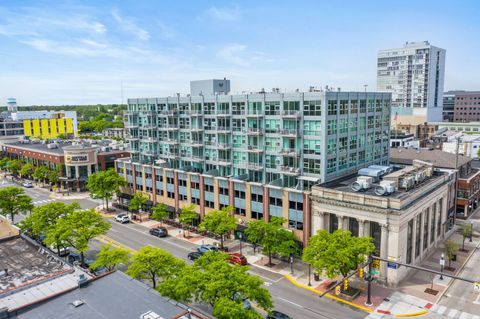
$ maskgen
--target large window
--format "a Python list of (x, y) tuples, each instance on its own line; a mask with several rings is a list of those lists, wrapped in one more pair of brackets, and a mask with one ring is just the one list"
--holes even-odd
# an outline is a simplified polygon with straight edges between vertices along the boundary
[(304, 101), (304, 115), (307, 116), (321, 116), (321, 100), (316, 100), (318, 101)]
[(421, 231), (421, 214), (420, 214), (416, 217), (415, 236), (416, 236), (415, 249), (415, 258), (416, 258), (420, 255)]
[(431, 219), (430, 234), (430, 243), (433, 243), (434, 241), (435, 235), (436, 219), (437, 209), (437, 205), (438, 204), (434, 203), (431, 216), (432, 220)]
[(408, 222), (407, 233), (407, 248), (406, 263), (409, 264), (412, 262), (412, 257), (413, 239), (413, 219)]
[(321, 145), (321, 140), (319, 139), (304, 139), (304, 154), (310, 154), (321, 155), (320, 149)]
[(337, 113), (337, 101), (335, 100), (329, 100), (328, 103), (328, 115), (336, 115)]
[(427, 211), (423, 213), (423, 220), (424, 224), (423, 231), (423, 250), (427, 249), (428, 245), (429, 233), (428, 222), (430, 218), (430, 210), (431, 209), (427, 208)]
[(348, 114), (348, 100), (340, 100), (340, 113), (341, 115)]
[(320, 135), (321, 133), (321, 121), (304, 121), (304, 135)]
[(320, 174), (321, 172), (321, 160), (319, 159), (304, 159), (304, 171), (305, 173), (316, 174)]
[(327, 133), (328, 135), (332, 135), (336, 134), (337, 128), (337, 121), (335, 120), (329, 120), (327, 123)]

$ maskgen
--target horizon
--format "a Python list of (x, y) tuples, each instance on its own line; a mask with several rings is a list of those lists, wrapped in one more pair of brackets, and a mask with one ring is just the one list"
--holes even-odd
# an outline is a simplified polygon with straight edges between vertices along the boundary
[(17, 2), (6, 0), (0, 8), (0, 57), (3, 61), (0, 67), (0, 105), (4, 106), (8, 97), (16, 97), (19, 106), (121, 104), (123, 82), (123, 103), (129, 98), (170, 96), (178, 92), (189, 94), (189, 81), (199, 79), (226, 78), (231, 81), (231, 93), (252, 92), (278, 87), (284, 92), (307, 91), (309, 87), (341, 87), (342, 91), (364, 91), (364, 85), (368, 85), (367, 91), (376, 91), (376, 63), (378, 51), (402, 47), (405, 42), (429, 41), (431, 45), (446, 49), (445, 92), (455, 90), (478, 90), (476, 74), (480, 72), (480, 61), (474, 57), (480, 46), (475, 39), (480, 30), (480, 23), (476, 17), (480, 4), (473, 1), (458, 3), (431, 0), (419, 3), (410, 0), (398, 7), (381, 1), (330, 3), (307, 1), (293, 4), (272, 2), (258, 3), (253, 1), (217, 3), (213, 1), (170, 3), (157, 3), (151, 0), (134, 3), (110, 1), (64, 1), (59, 4), (50, 0)]

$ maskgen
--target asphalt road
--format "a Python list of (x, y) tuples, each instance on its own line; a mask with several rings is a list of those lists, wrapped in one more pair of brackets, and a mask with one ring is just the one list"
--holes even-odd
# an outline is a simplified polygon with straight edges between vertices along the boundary
[[(296, 319), (324, 318), (329, 319), (349, 319), (364, 318), (367, 313), (327, 299), (321, 299), (315, 294), (293, 285), (281, 275), (253, 266), (249, 272), (258, 276), (265, 282), (265, 286), (270, 292), (274, 302), (274, 308), (291, 316)], [(137, 250), (146, 245), (156, 246), (171, 252), (174, 256), (187, 260), (188, 252), (196, 250), (196, 245), (174, 237), (158, 238), (149, 235), (147, 228), (134, 224), (120, 224), (111, 219), (106, 219), (113, 225), (103, 240), (112, 240), (132, 249)], [(51, 198), (48, 190), (35, 187), (25, 189), (26, 194), (30, 196), (36, 206), (56, 201), (71, 203), (75, 201), (79, 202), (82, 209), (88, 209), (96, 207), (101, 204), (98, 200), (90, 199), (70, 200)], [(101, 241), (92, 241), (91, 250), (86, 254), (88, 258), (93, 258), (100, 248)], [(10, 185), (20, 186), (17, 184), (4, 180), (0, 182), (0, 187), (6, 187)], [(18, 216), (14, 222), (21, 220), (24, 216)]]

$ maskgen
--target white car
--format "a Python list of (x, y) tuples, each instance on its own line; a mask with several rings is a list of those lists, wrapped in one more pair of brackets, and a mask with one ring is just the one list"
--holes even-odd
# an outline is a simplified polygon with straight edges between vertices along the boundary
[(129, 223), (130, 221), (130, 220), (127, 214), (118, 214), (115, 218), (116, 221), (122, 223), (122, 224), (125, 223)]
[(49, 248), (50, 250), (57, 254), (59, 251), (59, 255), (60, 257), (67, 256), (70, 252), (70, 248), (68, 247), (60, 247), (60, 249), (58, 250), (55, 244), (53, 244), (49, 246)]
[(22, 186), (26, 188), (32, 188), (33, 186), (32, 182), (28, 181), (26, 181), (22, 183)]

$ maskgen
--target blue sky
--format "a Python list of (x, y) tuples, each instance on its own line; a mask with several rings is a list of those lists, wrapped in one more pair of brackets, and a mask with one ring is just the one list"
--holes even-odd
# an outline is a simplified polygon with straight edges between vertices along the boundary
[(333, 86), (348, 90), (362, 90), (365, 83), (370, 91), (376, 87), (376, 56), (379, 49), (399, 47), (406, 41), (429, 40), (431, 44), (447, 49), (445, 90), (452, 89), (480, 90), (480, 18), (480, 2), (476, 1), (316, 1), (193, 1), (157, 1), (151, 0), (121, 1), (29, 1), (1, 0), (0, 5), (0, 105), (4, 105), (7, 97), (16, 97), (20, 105), (41, 104), (121, 103), (121, 83), (123, 82), (124, 98), (173, 95), (177, 92), (189, 93), (189, 80), (226, 77), (232, 80), (232, 92), (251, 91), (276, 87), (289, 91), (297, 89), (305, 90), (310, 86)]

